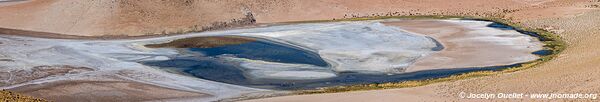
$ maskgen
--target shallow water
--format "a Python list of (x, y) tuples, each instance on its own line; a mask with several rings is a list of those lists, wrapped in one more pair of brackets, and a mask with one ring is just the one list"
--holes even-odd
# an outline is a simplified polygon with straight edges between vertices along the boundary
[[(489, 70), (496, 70), (504, 68), (518, 66), (519, 64), (500, 66), (464, 68), (453, 68), (412, 72), (404, 72), (405, 68), (421, 57), (434, 52), (443, 50), (444, 46), (431, 37), (408, 33), (395, 27), (386, 26), (377, 22), (364, 21), (360, 22), (317, 23), (276, 26), (239, 30), (240, 34), (233, 34), (239, 36), (245, 36), (261, 39), (253, 42), (209, 48), (185, 48), (179, 49), (181, 55), (168, 60), (158, 61), (142, 61), (143, 64), (181, 72), (187, 75), (214, 81), (257, 88), (276, 89), (308, 89), (320, 87), (372, 83), (399, 82), (399, 81), (438, 78), (467, 72)], [(486, 26), (503, 30), (515, 30), (515, 28), (499, 23), (492, 23)], [(546, 51), (532, 53), (534, 54), (545, 55)], [(533, 36), (540, 37), (533, 32), (525, 32)]]
[(330, 70), (328, 64), (315, 53), (292, 46), (287, 46), (280, 43), (265, 40), (263, 39), (257, 41), (234, 45), (229, 45), (210, 48), (187, 48), (179, 49), (194, 55), (192, 56), (182, 56), (174, 59), (162, 61), (151, 61), (141, 62), (147, 65), (155, 66), (163, 68), (168, 68), (183, 72), (193, 76), (205, 79), (233, 84), (250, 85), (259, 85), (272, 84), (264, 81), (267, 80), (256, 79), (252, 80), (251, 76), (245, 76), (244, 69), (240, 64), (240, 61), (228, 60), (225, 58), (242, 58), (250, 60), (256, 60), (273, 62), (295, 64), (304, 64), (317, 66), (324, 70)]
[[(258, 88), (277, 89), (306, 89), (329, 86), (374, 83), (395, 82), (399, 81), (443, 77), (458, 73), (479, 70), (488, 70), (493, 68), (472, 68), (445, 70), (440, 70), (391, 75), (385, 74), (373, 74), (354, 72), (337, 72), (335, 77), (328, 78), (306, 79), (301, 80), (283, 79), (265, 79), (255, 78), (251, 75), (246, 74), (248, 69), (240, 65), (244, 61), (229, 60), (226, 58), (242, 58), (250, 60), (256, 60), (281, 63), (313, 65), (320, 69), (329, 72), (333, 72), (330, 66), (316, 53), (293, 46), (263, 39), (257, 41), (234, 45), (229, 45), (210, 48), (187, 48), (179, 49), (185, 53), (192, 54), (192, 56), (182, 56), (174, 59), (162, 61), (147, 61), (142, 63), (148, 65), (182, 72), (195, 77), (221, 82)], [(429, 38), (435, 41), (437, 46), (430, 50), (439, 51), (444, 47), (432, 38)], [(316, 69), (305, 69), (299, 68), (297, 71), (308, 70), (313, 71)]]
[(259, 60), (273, 62), (285, 63), (302, 64), (306, 64), (324, 67), (327, 67), (328, 65), (325, 61), (320, 58), (320, 56), (315, 53), (298, 48), (290, 46), (286, 46), (278, 43), (265, 40), (257, 40), (259, 41), (250, 42), (242, 44), (234, 45), (230, 45), (211, 48), (190, 48), (189, 51), (199, 52), (206, 56), (210, 57), (214, 57), (222, 55), (232, 55), (238, 58), (243, 58), (253, 60)]
[(554, 54), (554, 51), (550, 50), (541, 50), (537, 51), (531, 53), (537, 55), (541, 56), (545, 56), (549, 55)]
[(389, 75), (387, 74), (373, 74), (354, 72), (340, 72), (336, 73), (336, 77), (320, 79), (305, 79), (301, 80), (279, 79), (262, 79), (254, 78), (250, 75), (246, 74), (247, 69), (240, 65), (244, 62), (228, 60), (225, 58), (233, 57), (284, 63), (307, 64), (317, 66), (323, 70), (331, 70), (330, 66), (316, 54), (312, 52), (270, 41), (263, 40), (236, 45), (230, 45), (212, 48), (187, 48), (182, 50), (191, 51), (187, 53), (195, 53), (195, 56), (184, 56), (169, 60), (163, 61), (153, 61), (141, 62), (147, 65), (180, 71), (189, 75), (204, 79), (232, 84), (240, 85), (257, 88), (276, 89), (286, 90), (289, 89), (307, 89), (330, 86), (375, 83), (396, 82), (403, 81), (445, 77), (456, 74), (474, 71), (491, 70), (495, 70), (507, 67), (517, 66), (514, 65), (473, 68), (449, 69), (423, 71)]

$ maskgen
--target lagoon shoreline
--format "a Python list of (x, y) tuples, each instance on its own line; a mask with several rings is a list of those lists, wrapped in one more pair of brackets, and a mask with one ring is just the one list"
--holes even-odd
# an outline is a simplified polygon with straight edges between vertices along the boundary
[[(185, 36), (186, 36), (188, 35), (183, 35), (181, 36), (177, 36), (169, 37), (167, 37), (172, 39), (173, 38), (181, 38)], [(139, 39), (137, 40), (141, 40), (143, 39)], [(122, 41), (122, 40), (121, 39), (121, 41)]]

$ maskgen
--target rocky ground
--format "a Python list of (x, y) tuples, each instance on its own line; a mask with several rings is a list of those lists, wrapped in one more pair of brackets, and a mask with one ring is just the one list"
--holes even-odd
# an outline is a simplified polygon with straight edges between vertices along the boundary
[[(532, 14), (521, 9), (535, 8), (544, 11), (552, 10), (565, 4), (576, 3), (582, 7), (593, 6), (582, 4), (589, 0), (478, 0), (456, 0), (452, 1), (440, 0), (377, 0), (373, 1), (355, 0), (288, 0), (284, 1), (276, 0), (221, 0), (217, 1), (207, 0), (125, 0), (98, 1), (88, 0), (79, 1), (63, 0), (32, 0), (20, 1), (8, 0), (14, 2), (4, 2), (0, 7), (0, 14), (7, 15), (0, 17), (0, 28), (5, 28), (55, 33), (68, 35), (89, 36), (132, 36), (166, 34), (181, 33), (192, 31), (199, 31), (219, 29), (245, 24), (314, 20), (326, 20), (359, 17), (378, 16), (423, 15), (460, 15), (483, 16), (507, 16), (504, 14), (517, 14), (521, 13), (527, 15)], [(560, 13), (550, 13), (550, 15), (563, 15)], [(565, 10), (573, 11), (571, 7), (566, 7)], [(544, 12), (531, 12), (535, 14)], [(534, 15), (530, 17), (538, 17)]]

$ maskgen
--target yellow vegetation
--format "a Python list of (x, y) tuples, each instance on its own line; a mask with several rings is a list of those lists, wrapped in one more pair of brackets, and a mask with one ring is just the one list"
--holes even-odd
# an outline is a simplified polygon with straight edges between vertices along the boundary
[(3, 102), (47, 102), (46, 100), (35, 98), (28, 96), (26, 96), (14, 93), (9, 91), (3, 90), (1, 90), (0, 93), (0, 101)]

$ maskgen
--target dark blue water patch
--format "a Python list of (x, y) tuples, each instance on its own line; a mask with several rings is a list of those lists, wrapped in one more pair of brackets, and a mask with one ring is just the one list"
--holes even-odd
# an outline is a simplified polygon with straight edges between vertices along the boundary
[(180, 57), (180, 58), (163, 61), (152, 61), (140, 62), (146, 65), (159, 67), (163, 69), (173, 69), (190, 75), (198, 78), (210, 80), (227, 83), (250, 83), (248, 79), (244, 75), (243, 71), (234, 63), (223, 61), (215, 58), (193, 57)]
[[(271, 85), (276, 85), (278, 86), (270, 86), (271, 89), (286, 90), (313, 89), (323, 87), (338, 86), (342, 86), (362, 84), (384, 83), (393, 82), (399, 82), (413, 80), (419, 80), (439, 78), (448, 77), (452, 75), (462, 74), (465, 73), (479, 71), (497, 71), (508, 68), (521, 66), (521, 64), (514, 64), (512, 65), (499, 66), (483, 67), (463, 68), (451, 69), (441, 69), (421, 71), (393, 75), (377, 74), (348, 73), (339, 73), (337, 77), (328, 79), (320, 80), (316, 80), (311, 82), (297, 83), (281, 83), (278, 85), (274, 83), (271, 83)], [(256, 86), (249, 86), (252, 87), (258, 87)]]
[(493, 21), (492, 20), (478, 19), (462, 19), (465, 20), (484, 21), (491, 22), (493, 23), (486, 26), (488, 27), (495, 28), (497, 29), (504, 30), (514, 30), (522, 34), (528, 35), (536, 38), (541, 41), (553, 41), (550, 39), (548, 39), (535, 32), (528, 31), (518, 28), (516, 28), (507, 24)]
[(491, 24), (487, 25), (487, 27), (488, 27), (504, 30), (515, 30), (515, 28), (506, 24), (499, 23), (495, 22), (494, 22)]
[[(221, 57), (225, 56), (252, 59), (253, 60), (260, 60), (274, 62), (288, 63), (307, 64), (329, 68), (330, 66), (316, 53), (292, 46), (266, 40), (258, 40), (258, 41), (235, 45), (229, 45), (211, 48), (185, 48), (180, 50), (195, 53), (194, 56), (180, 56), (169, 60), (161, 61), (153, 61), (139, 62), (143, 64), (181, 72), (191, 76), (213, 81), (250, 87), (259, 88), (281, 90), (312, 89), (322, 87), (363, 84), (377, 83), (398, 82), (410, 80), (417, 80), (447, 77), (452, 75), (476, 71), (492, 70), (496, 70), (509, 67), (513, 67), (517, 65), (486, 67), (450, 69), (445, 69), (422, 71), (393, 75), (381, 74), (368, 74), (349, 72), (336, 73), (337, 77), (325, 79), (292, 80), (274, 79), (260, 79), (251, 77), (245, 74), (250, 70), (240, 67), (240, 62), (226, 60)], [(429, 38), (436, 42), (436, 48), (432, 48), (432, 50), (438, 51), (444, 48), (441, 44), (434, 39)]]
[[(296, 47), (277, 42), (269, 41), (265, 39), (256, 38), (256, 41), (233, 45), (228, 45), (210, 48), (180, 48), (181, 53), (189, 53), (195, 56), (179, 56), (169, 60), (161, 61), (145, 61), (140, 63), (151, 66), (155, 66), (164, 69), (178, 71), (185, 74), (203, 79), (226, 83), (241, 85), (260, 85), (271, 84), (266, 82), (271, 82), (258, 79), (259, 80), (253, 79), (245, 75), (245, 68), (241, 67), (238, 62), (224, 59), (223, 57), (245, 58), (248, 59), (282, 63), (301, 64), (306, 64), (320, 66), (327, 69), (330, 65), (322, 59), (319, 55), (313, 52)], [(289, 81), (279, 81), (285, 83)]]
[(325, 79), (301, 80), (289, 80), (267, 79), (254, 79), (249, 77), (244, 74), (245, 70), (237, 63), (233, 62), (229, 62), (215, 58), (189, 57), (180, 57), (180, 58), (164, 61), (154, 61), (142, 62), (143, 64), (163, 68), (173, 68), (192, 76), (204, 79), (220, 82), (256, 88), (283, 90), (313, 89), (321, 87), (339, 86), (346, 85), (366, 84), (377, 83), (398, 82), (412, 80), (418, 80), (447, 77), (453, 75), (476, 71), (495, 71), (511, 67), (518, 67), (520, 64), (501, 66), (481, 67), (450, 69), (442, 69), (422, 71), (393, 75), (381, 74), (368, 74), (349, 72), (337, 73), (337, 77)]
[(552, 50), (540, 50), (538, 51), (533, 52), (531, 53), (537, 55), (541, 56), (545, 56), (550, 55), (554, 53)]
[[(363, 84), (379, 83), (398, 82), (413, 80), (421, 80), (426, 79), (441, 78), (459, 74), (477, 71), (496, 71), (512, 67), (518, 67), (522, 64), (517, 64), (501, 66), (463, 68), (442, 69), (413, 72), (393, 75), (379, 74), (368, 74), (349, 72), (336, 73), (337, 77), (325, 79), (303, 80), (288, 80), (266, 79), (255, 79), (245, 75), (246, 70), (240, 66), (238, 62), (225, 61), (225, 60), (218, 58), (223, 55), (249, 59), (285, 63), (308, 64), (326, 67), (330, 67), (327, 63), (320, 58), (318, 54), (295, 47), (280, 43), (270, 41), (262, 39), (258, 41), (243, 44), (222, 46), (213, 48), (191, 48), (182, 50), (202, 53), (202, 56), (184, 57), (177, 57), (173, 59), (164, 61), (154, 61), (140, 62), (146, 65), (155, 66), (167, 69), (174, 69), (195, 77), (220, 82), (250, 87), (259, 88), (281, 90), (312, 89), (323, 87)], [(515, 30), (521, 33), (536, 37), (543, 41), (543, 37), (534, 32), (525, 31), (500, 23), (493, 23), (487, 26), (490, 27), (505, 30)], [(445, 46), (430, 37), (436, 43), (436, 47), (431, 49), (435, 51), (443, 50)], [(549, 55), (554, 52), (547, 50), (541, 50), (532, 53), (538, 55)]]
[(538, 40), (543, 41), (553, 41), (550, 39), (546, 39), (548, 38), (543, 37), (537, 33), (535, 32), (528, 31), (519, 29), (516, 29), (517, 32), (528, 35), (534, 37), (536, 37)]
[(211, 57), (222, 55), (232, 55), (238, 58), (243, 58), (255, 60), (260, 60), (264, 61), (285, 63), (302, 64), (308, 64), (318, 66), (327, 67), (328, 65), (319, 55), (313, 52), (292, 46), (290, 46), (276, 42), (269, 41), (262, 39), (257, 40), (257, 41), (240, 44), (234, 45), (229, 45), (211, 48), (189, 48), (190, 51), (198, 52), (202, 53), (206, 56)]
[(427, 36), (427, 38), (428, 38), (436, 44), (436, 47), (430, 49), (433, 51), (440, 51), (444, 49), (446, 47), (442, 46), (444, 45), (442, 44), (435, 39), (431, 37)]

